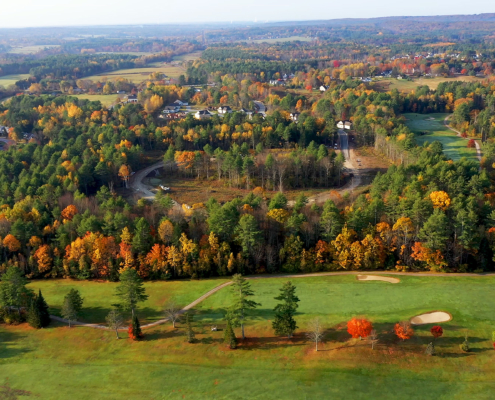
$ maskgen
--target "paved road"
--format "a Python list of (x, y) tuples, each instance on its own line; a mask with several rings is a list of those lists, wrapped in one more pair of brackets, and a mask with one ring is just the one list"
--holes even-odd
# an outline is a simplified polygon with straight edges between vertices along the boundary
[(155, 195), (148, 186), (142, 183), (142, 180), (155, 170), (164, 166), (163, 160), (135, 173), (131, 179), (130, 183), (130, 187), (134, 190), (139, 193), (140, 197), (147, 199), (154, 199)]
[(266, 116), (266, 108), (264, 104), (262, 102), (258, 101), (254, 101), (254, 103), (258, 108), (258, 113), (264, 115), (262, 116)]
[[(292, 279), (299, 278), (328, 276), (351, 275), (389, 275), (408, 276), (431, 277), (474, 277), (495, 276), (495, 273), (420, 273), (385, 271), (343, 271), (339, 272), (327, 272), (308, 274), (289, 274), (254, 276), (248, 277), (245, 279), (252, 280), (282, 278), (288, 278)], [(191, 309), (204, 300), (220, 290), (232, 284), (232, 281), (228, 281), (212, 289), (182, 309), (180, 313), (182, 314)], [(71, 321), (71, 325), (100, 329), (110, 330), (107, 326), (98, 324), (93, 324), (76, 321)], [(145, 329), (169, 322), (168, 317), (149, 324), (142, 325), (141, 328)], [(57, 321), (68, 324), (68, 320), (60, 317), (51, 315), (50, 318)], [(127, 331), (127, 328), (121, 328), (120, 331)]]
[(350, 159), (349, 143), (348, 134), (343, 130), (339, 129), (338, 132), (339, 139), (341, 150), (346, 160)]

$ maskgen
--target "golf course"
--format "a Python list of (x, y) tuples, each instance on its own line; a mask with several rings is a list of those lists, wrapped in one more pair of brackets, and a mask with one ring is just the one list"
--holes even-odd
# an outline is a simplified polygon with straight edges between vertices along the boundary
[[(254, 293), (252, 299), (261, 305), (249, 313), (245, 326), (246, 340), (240, 339), (240, 328), (235, 329), (239, 342), (238, 348), (232, 351), (223, 342), (224, 315), (232, 300), (231, 288), (224, 287), (201, 302), (191, 312), (197, 342), (190, 344), (185, 341), (183, 319), (174, 330), (170, 322), (143, 330), (144, 340), (131, 342), (124, 330), (120, 332), (121, 340), (116, 340), (115, 332), (80, 326), (70, 328), (65, 324), (53, 321), (48, 328), (36, 330), (25, 324), (14, 326), (2, 325), (0, 329), (0, 372), (12, 389), (23, 390), (44, 399), (56, 399), (64, 392), (72, 399), (183, 399), (301, 399), (326, 398), (381, 399), (489, 399), (495, 388), (495, 355), (490, 337), (495, 325), (492, 300), (495, 293), (495, 276), (420, 276), (412, 275), (391, 275), (384, 281), (354, 275), (320, 276), (290, 278), (301, 301), (295, 317), (298, 327), (292, 339), (275, 336), (271, 326), (280, 286), (289, 278), (263, 277), (248, 280)], [(115, 301), (116, 284), (90, 281), (45, 280), (30, 282), (29, 287), (34, 290), (41, 289), (52, 314), (58, 315), (65, 293), (76, 287), (84, 298), (83, 321), (101, 323)], [(146, 282), (145, 287), (149, 299), (139, 305), (137, 313), (143, 324), (163, 318), (162, 307), (171, 298), (183, 306), (230, 279), (218, 278), (199, 281)], [(437, 355), (432, 357), (425, 354), (426, 345), (432, 340), (430, 323), (414, 325), (414, 337), (403, 342), (394, 335), (394, 324), (431, 311), (442, 311), (452, 316), (450, 321), (439, 323), (445, 332), (435, 343)], [(368, 340), (352, 339), (347, 330), (347, 321), (353, 317), (368, 318), (380, 338), (373, 351)], [(318, 352), (306, 335), (309, 320), (319, 317), (324, 329), (324, 336)], [(459, 346), (467, 335), (471, 352), (463, 352)]]
[(477, 161), (476, 153), (476, 149), (467, 147), (468, 141), (463, 138), (458, 136), (455, 132), (451, 130), (444, 124), (445, 118), (451, 114), (443, 113), (422, 114), (408, 113), (404, 114), (406, 124), (412, 132), (416, 134), (416, 141), (419, 146), (422, 146), (426, 143), (431, 143), (436, 140), (442, 143), (445, 155), (452, 160), (457, 161), (463, 157)]

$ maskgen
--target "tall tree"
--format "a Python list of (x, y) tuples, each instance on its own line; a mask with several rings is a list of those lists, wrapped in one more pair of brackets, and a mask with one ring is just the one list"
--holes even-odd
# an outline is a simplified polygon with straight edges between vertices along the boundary
[(194, 343), (195, 341), (195, 334), (192, 328), (191, 321), (191, 317), (189, 313), (186, 313), (186, 339), (188, 343)]
[(250, 214), (246, 214), (241, 217), (239, 221), (239, 225), (236, 227), (235, 232), (242, 247), (243, 254), (249, 254), (255, 246), (260, 241), (262, 237), (262, 232), (258, 229), (258, 224), (255, 217)]
[(320, 318), (315, 318), (309, 322), (307, 334), (305, 335), (309, 338), (308, 339), (315, 343), (315, 348), (317, 352), (318, 350), (318, 343), (322, 342), (324, 334), (324, 330), (319, 319)]
[(63, 317), (69, 321), (69, 329), (71, 326), (71, 321), (76, 320), (80, 313), (82, 309), (83, 300), (81, 296), (79, 291), (75, 289), (71, 289), (67, 295), (65, 296), (64, 301), (61, 312)]
[(16, 307), (20, 315), (21, 307), (29, 305), (29, 300), (31, 292), (26, 288), (27, 280), (22, 274), (19, 268), (15, 266), (10, 266), (1, 278), (0, 287), (0, 307), (8, 308)]
[(232, 293), (234, 298), (233, 303), (229, 310), (228, 317), (231, 321), (232, 325), (236, 327), (241, 326), (242, 338), (245, 339), (244, 324), (249, 310), (252, 310), (261, 305), (252, 300), (248, 299), (254, 295), (254, 292), (252, 291), (250, 283), (240, 274), (235, 274), (233, 277)]
[(164, 313), (167, 318), (172, 322), (173, 326), (173, 328), (176, 328), (176, 322), (178, 322), (181, 314), (182, 309), (176, 302), (172, 300), (167, 303), (164, 308)]
[(122, 314), (116, 309), (112, 309), (109, 313), (106, 318), (106, 321), (109, 328), (115, 330), (117, 340), (118, 339), (120, 339), (118, 331), (123, 325), (124, 321)]
[(228, 345), (229, 345), (230, 349), (235, 349), (237, 346), (237, 339), (233, 330), (231, 322), (228, 318), (227, 320), (227, 324), (225, 329), (224, 338), (224, 343)]
[(272, 326), (276, 334), (286, 336), (290, 339), (293, 333), (297, 327), (296, 322), (294, 319), (294, 315), (298, 307), (299, 298), (295, 294), (296, 287), (289, 281), (283, 284), (280, 290), (280, 294), (274, 299), (282, 302), (275, 306), (275, 317)]
[(138, 303), (148, 300), (148, 295), (146, 295), (144, 286), (142, 280), (135, 269), (130, 268), (123, 271), (120, 275), (120, 283), (116, 289), (116, 295), (120, 300), (122, 304), (122, 308), (125, 310), (131, 310), (133, 319), (135, 315), (135, 309)]

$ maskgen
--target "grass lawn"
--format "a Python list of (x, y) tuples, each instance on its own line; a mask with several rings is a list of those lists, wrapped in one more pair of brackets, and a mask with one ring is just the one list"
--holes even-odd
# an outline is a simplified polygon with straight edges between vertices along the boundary
[[(455, 161), (463, 157), (473, 160), (478, 161), (476, 154), (476, 149), (467, 147), (467, 140), (458, 136), (444, 125), (444, 120), (449, 114), (444, 113), (422, 114), (406, 113), (404, 115), (406, 119), (406, 124), (416, 135), (416, 143), (421, 146), (426, 142), (430, 143), (434, 141), (439, 141), (442, 143), (445, 155)], [(421, 132), (428, 132), (427, 134), (421, 135)]]
[(29, 78), (31, 76), (28, 74), (17, 74), (13, 75), (10, 75), (0, 76), (0, 86), (2, 86), (6, 88), (11, 85), (14, 85), (17, 81)]
[[(175, 330), (167, 324), (145, 331), (146, 336), (143, 342), (117, 341), (112, 332), (79, 327), (70, 329), (58, 323), (37, 332), (25, 325), (0, 327), (0, 374), (12, 388), (26, 390), (43, 399), (58, 399), (70, 393), (70, 399), (184, 399), (356, 399), (487, 400), (493, 398), (495, 387), (495, 355), (489, 338), (495, 325), (492, 300), (495, 295), (495, 277), (402, 277), (399, 284), (357, 281), (355, 276), (293, 278), (301, 302), (296, 319), (300, 327), (292, 340), (275, 337), (271, 329), (272, 311), (279, 286), (287, 279), (277, 278), (251, 281), (255, 295), (254, 300), (262, 304), (248, 320), (246, 329), (247, 339), (236, 351), (228, 350), (222, 343), (223, 331), (211, 332), (210, 323), (217, 323), (230, 299), (229, 288), (223, 289), (198, 306), (193, 324), (198, 343), (185, 344), (183, 324)], [(432, 339), (429, 333), (430, 325), (416, 327), (413, 339), (403, 342), (397, 340), (392, 333), (394, 322), (431, 310), (444, 310), (453, 314), (453, 320), (442, 324), (445, 335), (436, 342), (437, 357), (429, 357), (424, 354), (425, 345)], [(380, 341), (375, 350), (365, 341), (349, 338), (344, 325), (350, 317), (364, 315), (372, 321), (380, 336)], [(324, 343), (317, 354), (312, 344), (307, 342), (304, 331), (308, 318), (320, 316), (327, 331)], [(459, 348), (466, 332), (469, 336), (473, 351), (463, 354)], [(60, 280), (44, 285), (60, 286)], [(196, 282), (181, 282), (185, 287)], [(85, 282), (76, 282), (83, 287)]]
[[(29, 287), (36, 291), (40, 288), (50, 308), (52, 314), (60, 316), (60, 312), (64, 297), (72, 288), (78, 289), (84, 299), (84, 312), (80, 320), (84, 322), (99, 323), (104, 323), (106, 315), (112, 308), (112, 304), (117, 303), (118, 299), (115, 295), (115, 289), (118, 283), (106, 282), (63, 280), (38, 280), (30, 282)], [(162, 310), (166, 301), (172, 298), (180, 305), (185, 306), (215, 287), (225, 282), (225, 279), (219, 279), (176, 281), (166, 281), (146, 282), (145, 286), (149, 299), (139, 306), (139, 315), (143, 323), (152, 322), (163, 318)]]
[(120, 97), (124, 97), (122, 96), (117, 94), (101, 95), (97, 95), (84, 94), (80, 95), (70, 95), (81, 99), (86, 99), (92, 101), (100, 101), (102, 105), (107, 106), (107, 107), (116, 103)]
[(136, 83), (140, 83), (149, 80), (149, 75), (154, 72), (161, 72), (170, 78), (178, 78), (180, 75), (185, 73), (184, 69), (173, 65), (161, 63), (154, 63), (151, 67), (141, 68), (125, 69), (114, 71), (107, 73), (83, 78), (95, 81), (100, 81), (104, 78), (110, 80), (120, 78), (124, 78)]

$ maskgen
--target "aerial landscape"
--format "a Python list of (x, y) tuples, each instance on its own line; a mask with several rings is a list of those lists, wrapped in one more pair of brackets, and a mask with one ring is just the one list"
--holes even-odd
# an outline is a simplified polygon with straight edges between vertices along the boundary
[(24, 0), (1, 6), (4, 22), (0, 27), (0, 400), (38, 399), (356, 399), (487, 400), (495, 398), (495, 14), (484, 0), (467, 5), (418, 1), (417, 9), (383, 0), (374, 5), (360, 1), (351, 7), (312, 0), (304, 4), (254, 1), (251, 5), (192, 2), (167, 6), (154, 0), (100, 4), (92, 0), (80, 5)]

